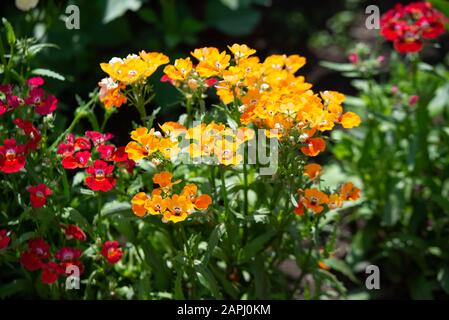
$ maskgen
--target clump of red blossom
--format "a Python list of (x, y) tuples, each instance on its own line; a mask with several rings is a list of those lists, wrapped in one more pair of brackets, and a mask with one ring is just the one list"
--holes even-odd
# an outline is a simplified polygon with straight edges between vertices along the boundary
[(109, 263), (112, 264), (116, 264), (122, 258), (123, 254), (123, 252), (118, 242), (118, 241), (113, 240), (115, 241), (106, 241), (103, 245), (101, 252), (101, 255), (106, 258)]
[(424, 40), (430, 40), (436, 38), (445, 32), (444, 24), (448, 22), (448, 18), (444, 16), (444, 14), (432, 7), (432, 4), (428, 2), (415, 2), (405, 6), (398, 4), (392, 9), (386, 12), (381, 19), (381, 33), (386, 40), (393, 42), (395, 49), (400, 53), (412, 53), (422, 51)]
[(42, 271), (41, 278), (42, 283), (47, 284), (51, 284), (57, 281), (61, 275), (66, 274), (66, 270), (71, 266), (76, 266), (81, 274), (84, 270), (84, 265), (80, 262), (81, 250), (69, 247), (64, 247), (58, 250), (54, 256), (50, 253), (50, 245), (42, 239), (38, 238), (37, 239), (28, 240), (28, 249), (22, 252), (20, 258), (20, 262), (27, 270), (32, 272), (40, 270)]
[(107, 192), (114, 188), (116, 181), (113, 175), (114, 169), (124, 167), (131, 173), (135, 166), (135, 162), (129, 159), (125, 151), (125, 147), (117, 147), (108, 141), (114, 137), (109, 133), (101, 133), (93, 131), (87, 131), (83, 137), (75, 137), (69, 133), (64, 143), (59, 144), (57, 153), (62, 156), (61, 164), (66, 169), (85, 169), (88, 174), (85, 180), (86, 185), (91, 189), (95, 191), (100, 191)]

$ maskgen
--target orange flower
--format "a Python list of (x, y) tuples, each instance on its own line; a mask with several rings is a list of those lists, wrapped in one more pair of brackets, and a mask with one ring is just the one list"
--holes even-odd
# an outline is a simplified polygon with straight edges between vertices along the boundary
[(148, 213), (152, 215), (156, 215), (163, 214), (166, 210), (167, 206), (166, 204), (166, 200), (162, 198), (163, 197), (159, 194), (152, 194), (151, 199), (150, 199), (145, 203), (145, 207)]
[(193, 204), (184, 196), (180, 196), (176, 194), (169, 198), (165, 199), (168, 211), (165, 212), (164, 217), (164, 221), (171, 221), (177, 223), (185, 220), (188, 216), (194, 209)]
[(308, 176), (311, 180), (313, 180), (319, 176), (321, 172), (321, 167), (319, 164), (311, 163), (312, 164), (305, 165), (304, 168), (304, 174)]
[(173, 177), (172, 173), (165, 171), (164, 171), (154, 175), (152, 180), (153, 180), (154, 183), (159, 185), (162, 188), (171, 188), (172, 186), (173, 185), (178, 183), (182, 180), (178, 180), (174, 182), (171, 182), (171, 181)]
[(129, 159), (135, 160), (139, 160), (144, 158), (155, 152), (158, 148), (160, 139), (155, 133), (153, 128), (148, 134), (148, 128), (139, 128), (131, 132), (131, 138), (137, 142), (132, 141), (127, 144), (125, 151), (128, 155)]
[(329, 201), (327, 204), (328, 208), (332, 210), (334, 209), (341, 208), (343, 204), (343, 201), (339, 194), (333, 194), (329, 196)]
[(304, 200), (304, 204), (307, 208), (312, 210), (313, 212), (318, 213), (322, 212), (324, 208), (322, 205), (328, 203), (329, 199), (327, 195), (319, 190), (314, 188), (315, 189), (306, 189), (305, 191)]
[(319, 261), (318, 264), (319, 268), (325, 270), (330, 270), (330, 267), (328, 266), (327, 265), (324, 261)]
[(212, 198), (209, 195), (205, 194), (200, 195), (200, 196), (193, 199), (193, 203), (196, 209), (203, 210), (207, 209), (212, 202)]
[(353, 185), (353, 183), (349, 182), (347, 182), (341, 186), (340, 192), (340, 196), (342, 200), (346, 201), (347, 200), (353, 201), (358, 199), (360, 196), (360, 192), (361, 190)]
[(119, 108), (122, 104), (127, 102), (126, 96), (122, 94), (120, 90), (126, 87), (123, 83), (116, 83), (113, 79), (109, 77), (110, 78), (105, 78), (101, 80), (98, 84), (100, 87), (99, 96), (100, 100), (104, 105), (107, 110), (113, 107)]
[(306, 146), (302, 147), (301, 150), (305, 155), (310, 156), (316, 156), (321, 152), (325, 150), (326, 146), (325, 140), (319, 137), (315, 137), (317, 138), (310, 138), (306, 140)]
[(142, 217), (146, 214), (147, 210), (145, 207), (146, 202), (149, 200), (148, 196), (143, 192), (139, 192), (141, 193), (136, 194), (131, 201), (132, 206), (132, 210), (136, 216)]
[(347, 129), (359, 126), (361, 122), (361, 121), (360, 117), (356, 114), (352, 112), (347, 112), (343, 114), (340, 120), (340, 122), (344, 128), (348, 128)]

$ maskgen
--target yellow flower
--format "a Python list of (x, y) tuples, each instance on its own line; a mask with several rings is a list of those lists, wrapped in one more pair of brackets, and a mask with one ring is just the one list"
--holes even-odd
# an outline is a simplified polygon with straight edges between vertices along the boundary
[(235, 61), (236, 60), (237, 61), (243, 58), (246, 58), (256, 53), (256, 50), (250, 48), (246, 45), (245, 44), (241, 45), (237, 44), (233, 44), (230, 48), (228, 45), (229, 50), (233, 53)]
[(162, 197), (161, 195), (157, 194), (153, 194), (149, 200), (145, 202), (145, 207), (148, 213), (152, 215), (155, 215), (164, 214), (166, 210), (167, 206), (166, 207), (166, 202)]
[(217, 55), (219, 54), (219, 50), (217, 48), (213, 47), (203, 47), (205, 48), (201, 48), (195, 49), (192, 53), (191, 51), (191, 55), (195, 57), (198, 61), (202, 61), (208, 59), (208, 57)]
[(352, 112), (347, 112), (343, 114), (340, 121), (343, 127), (349, 129), (347, 128), (351, 128), (356, 127), (360, 125), (361, 121), (360, 117), (356, 114)]
[(204, 78), (208, 78), (221, 75), (224, 70), (229, 66), (230, 60), (231, 57), (224, 51), (222, 52), (208, 55), (205, 59), (200, 61), (196, 68), (196, 70), (200, 76)]
[(168, 211), (165, 212), (164, 216), (164, 220), (168, 221), (172, 221), (173, 223), (177, 223), (183, 221), (187, 218), (189, 214), (193, 212), (194, 208), (193, 204), (184, 196), (180, 196), (176, 194), (169, 198), (166, 199), (166, 204)]
[(161, 153), (166, 159), (173, 159), (179, 154), (180, 150), (178, 146), (178, 142), (177, 140), (173, 141), (173, 140), (169, 138), (165, 138), (160, 140), (158, 145), (158, 149)]
[(185, 59), (176, 59), (174, 65), (168, 65), (164, 68), (164, 72), (170, 79), (174, 80), (178, 80), (182, 81), (186, 80), (188, 76), (192, 70), (192, 63), (189, 57)]

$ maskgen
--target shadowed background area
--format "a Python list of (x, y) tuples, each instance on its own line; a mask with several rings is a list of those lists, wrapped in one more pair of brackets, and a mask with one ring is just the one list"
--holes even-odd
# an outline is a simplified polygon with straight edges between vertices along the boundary
[[(330, 88), (346, 93), (353, 93), (353, 88), (340, 75), (319, 66), (318, 60), (345, 62), (353, 44), (353, 39), (370, 42), (377, 36), (378, 30), (365, 29), (365, 9), (368, 4), (365, 0), (301, 1), (243, 0), (205, 0), (201, 1), (173, 0), (102, 0), (93, 2), (85, 0), (65, 1), (40, 0), (36, 10), (27, 12), (20, 11), (11, 0), (0, 4), (1, 11), (13, 24), (19, 37), (35, 36), (44, 41), (56, 44), (60, 49), (48, 49), (48, 53), (37, 56), (34, 62), (36, 66), (48, 67), (64, 76), (67, 81), (48, 80), (48, 88), (58, 96), (61, 109), (68, 117), (77, 105), (75, 94), (85, 99), (104, 75), (99, 66), (99, 62), (105, 62), (115, 56), (121, 57), (143, 50), (164, 52), (172, 59), (187, 55), (194, 47), (215, 46), (223, 50), (232, 43), (245, 43), (256, 49), (261, 57), (276, 53), (298, 53), (308, 58), (308, 64), (299, 72), (320, 91)], [(177, 92), (168, 84), (159, 82), (162, 73), (159, 69), (152, 78), (157, 94), (153, 104), (162, 107), (158, 120), (163, 121), (182, 111), (176, 103)], [(126, 137), (130, 129), (131, 120), (139, 118), (135, 109), (123, 106), (119, 117), (113, 116), (108, 129), (121, 137)], [(72, 3), (80, 8), (80, 30), (68, 30), (63, 19), (66, 7)], [(427, 55), (431, 60), (442, 60), (440, 52), (447, 51), (447, 40), (445, 50), (428, 50)], [(398, 1), (376, 1), (382, 12), (392, 7)]]

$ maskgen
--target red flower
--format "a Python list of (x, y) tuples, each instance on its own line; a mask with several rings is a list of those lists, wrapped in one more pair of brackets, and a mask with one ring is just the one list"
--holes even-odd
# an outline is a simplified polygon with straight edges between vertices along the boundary
[(36, 88), (43, 85), (44, 83), (44, 79), (41, 77), (31, 77), (25, 82), (32, 88)]
[(102, 144), (107, 141), (113, 138), (114, 137), (111, 133), (107, 133), (103, 134), (98, 132), (92, 131), (86, 131), (84, 135), (91, 139), (96, 146)]
[(11, 239), (7, 235), (7, 230), (3, 229), (1, 230), (0, 231), (0, 250), (6, 248), (8, 246)]
[(415, 2), (406, 6), (398, 5), (384, 14), (381, 19), (381, 34), (389, 41), (393, 41), (396, 50), (401, 53), (410, 53), (422, 50), (424, 39), (434, 39), (441, 35), (445, 30), (444, 25), (449, 20), (442, 13), (432, 7), (432, 4), (428, 2)]
[(114, 264), (118, 262), (121, 258), (123, 254), (123, 252), (118, 242), (116, 241), (106, 241), (103, 246), (101, 251), (101, 255), (107, 259), (110, 264)]
[(84, 231), (79, 227), (75, 225), (62, 225), (62, 227), (64, 230), (67, 240), (74, 239), (82, 241), (86, 241), (87, 239), (87, 237)]
[(54, 262), (48, 262), (42, 264), (42, 269), (41, 280), (43, 284), (51, 284), (57, 281), (59, 277), (62, 273), (61, 267), (57, 264)]
[(66, 143), (63, 143), (59, 144), (57, 153), (65, 157), (71, 155), (76, 151), (81, 150), (90, 150), (91, 148), (91, 144), (89, 140), (83, 137), (74, 138), (73, 134), (69, 134), (66, 139)]
[(205, 82), (208, 87), (213, 87), (218, 81), (218, 80), (214, 78), (210, 78), (205, 81)]
[(160, 81), (163, 82), (170, 82), (173, 86), (175, 83), (175, 81), (168, 76), (169, 75), (164, 74), (161, 78)]
[(86, 177), (85, 181), (88, 186), (95, 191), (102, 191), (106, 192), (111, 190), (115, 186), (116, 180), (111, 175), (114, 169), (114, 165), (109, 165), (105, 162), (101, 160), (96, 160), (93, 166), (88, 167), (86, 171), (91, 175)]
[(83, 264), (79, 261), (79, 259), (81, 255), (81, 250), (75, 248), (67, 247), (63, 247), (57, 252), (56, 257), (60, 262), (60, 266), (64, 273), (65, 273), (68, 267), (73, 265), (79, 268), (80, 273), (83, 273), (84, 269), (84, 268)]
[(82, 168), (86, 167), (87, 164), (92, 154), (88, 151), (79, 151), (73, 155), (69, 155), (62, 159), (61, 163), (62, 165), (65, 169), (71, 169)]
[(128, 160), (128, 156), (126, 152), (125, 151), (126, 147), (124, 146), (117, 148), (114, 153), (111, 159), (112, 161), (117, 162), (124, 162)]
[(14, 120), (14, 124), (15, 124), (21, 129), (22, 129), (25, 134), (26, 135), (30, 137), (30, 139), (26, 144), (26, 149), (29, 150), (36, 150), (38, 145), (41, 140), (41, 134), (39, 130), (29, 121), (21, 119), (22, 118), (18, 118)]
[(46, 203), (47, 197), (51, 195), (53, 191), (49, 188), (48, 188), (46, 184), (42, 183), (35, 186), (30, 186), (26, 189), (30, 194), (30, 198), (31, 206), (34, 208), (39, 208), (43, 207)]
[(48, 258), (49, 254), (49, 246), (44, 240), (40, 239), (33, 239), (28, 242), (28, 251), (22, 252), (20, 259), (21, 264), (29, 271), (35, 271), (41, 269), (43, 264), (42, 260)]
[(2, 115), (8, 111), (16, 108), (23, 103), (23, 100), (16, 96), (12, 94), (12, 86), (10, 85), (0, 85), (0, 92), (4, 94), (4, 100), (0, 98), (0, 115)]
[(411, 96), (410, 97), (408, 102), (410, 107), (411, 106), (412, 106), (416, 104), (419, 100), (419, 96), (415, 95), (413, 95)]
[(12, 173), (17, 172), (24, 167), (26, 162), (25, 156), (26, 147), (21, 144), (17, 145), (15, 139), (4, 139), (4, 145), (0, 147), (0, 171), (7, 173)]
[(100, 154), (101, 158), (102, 158), (107, 161), (110, 161), (115, 152), (115, 148), (116, 149), (114, 146), (110, 145), (100, 144), (97, 149)]
[(43, 115), (47, 115), (53, 112), (57, 107), (57, 100), (55, 96), (49, 95), (44, 99), (45, 94), (44, 90), (40, 88), (34, 88), (30, 90), (29, 95), (25, 100), (25, 104), (34, 106), (37, 114)]

